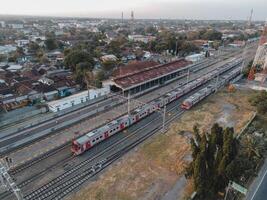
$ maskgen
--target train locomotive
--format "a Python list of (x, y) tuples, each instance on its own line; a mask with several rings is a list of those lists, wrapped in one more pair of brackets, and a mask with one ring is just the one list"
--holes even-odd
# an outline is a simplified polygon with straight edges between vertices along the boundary
[(72, 145), (71, 150), (75, 155), (79, 155), (86, 151), (95, 145), (117, 133), (125, 129), (141, 120), (157, 110), (174, 101), (178, 99), (184, 95), (215, 77), (218, 74), (225, 72), (238, 65), (243, 61), (241, 59), (237, 59), (225, 65), (220, 68), (208, 73), (202, 77), (195, 80), (186, 84), (181, 87), (176, 89), (153, 101), (148, 104), (134, 110), (129, 114), (120, 117), (112, 121), (107, 124), (100, 127), (72, 141)]

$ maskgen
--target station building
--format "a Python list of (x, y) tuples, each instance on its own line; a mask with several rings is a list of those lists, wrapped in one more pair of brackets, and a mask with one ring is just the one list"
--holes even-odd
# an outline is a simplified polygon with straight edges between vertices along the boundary
[(153, 62), (148, 61), (146, 62), (142, 62), (131, 64), (120, 68), (115, 71), (115, 75), (109, 80), (102, 83), (106, 86), (109, 85), (112, 91), (118, 92), (119, 91), (123, 93), (126, 97), (130, 92), (130, 95), (135, 95), (144, 93), (155, 88), (186, 76), (189, 68), (192, 62), (188, 61), (184, 59), (178, 59), (180, 60), (173, 61), (169, 63), (164, 64), (160, 64)]

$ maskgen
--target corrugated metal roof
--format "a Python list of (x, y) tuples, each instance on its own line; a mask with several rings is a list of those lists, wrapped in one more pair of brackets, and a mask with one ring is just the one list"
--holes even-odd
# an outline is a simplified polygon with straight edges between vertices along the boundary
[(122, 77), (118, 78), (114, 78), (113, 81), (120, 87), (124, 89), (128, 88), (141, 83), (146, 82), (149, 80), (162, 76), (162, 75), (170, 73), (177, 70), (178, 69), (190, 65), (188, 64), (192, 64), (192, 62), (184, 60), (185, 59), (181, 59), (176, 61), (165, 64), (153, 66), (129, 75)]

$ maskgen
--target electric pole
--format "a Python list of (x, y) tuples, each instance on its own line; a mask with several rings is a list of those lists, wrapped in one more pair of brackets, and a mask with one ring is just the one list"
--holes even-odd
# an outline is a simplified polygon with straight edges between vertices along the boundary
[(187, 77), (187, 84), (188, 84), (190, 76), (190, 68), (188, 68)]
[(130, 108), (131, 110), (130, 105), (130, 91), (128, 91), (128, 96), (127, 103), (128, 111), (128, 115), (130, 115)]
[(216, 82), (215, 85), (216, 91), (214, 92), (217, 92), (218, 88), (219, 77), (219, 73), (218, 73), (216, 78)]
[(163, 115), (163, 119), (162, 132), (165, 132), (165, 128), (166, 114), (166, 103), (164, 106)]
[(12, 161), (7, 157), (5, 158), (7, 159), (0, 159), (0, 182), (2, 187), (6, 188), (6, 190), (11, 190), (15, 195), (17, 199), (18, 200), (23, 200), (23, 196), (20, 189), (18, 188), (16, 184), (8, 173), (9, 168)]

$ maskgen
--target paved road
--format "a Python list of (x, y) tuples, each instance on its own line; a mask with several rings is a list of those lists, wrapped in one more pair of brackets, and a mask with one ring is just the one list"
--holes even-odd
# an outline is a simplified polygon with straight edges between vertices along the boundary
[(250, 187), (248, 193), (246, 197), (246, 200), (267, 200), (267, 160), (266, 160), (259, 173), (257, 177), (253, 182)]

